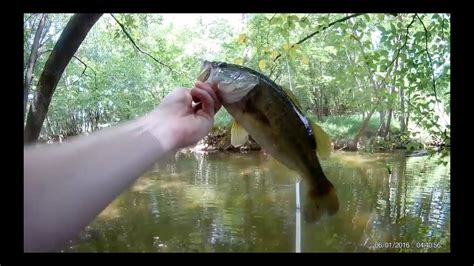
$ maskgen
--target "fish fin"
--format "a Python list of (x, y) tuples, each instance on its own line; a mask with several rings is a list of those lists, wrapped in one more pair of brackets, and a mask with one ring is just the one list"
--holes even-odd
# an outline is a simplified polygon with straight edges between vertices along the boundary
[(298, 100), (298, 99), (294, 93), (289, 89), (285, 87), (282, 87), (283, 89), (287, 94), (293, 103), (294, 104), (301, 110), (304, 110), (301, 107), (301, 105)]
[(241, 127), (234, 119), (231, 130), (231, 142), (232, 146), (237, 147), (244, 145), (247, 142), (248, 138), (248, 134), (243, 127)]
[(266, 161), (265, 159), (264, 165), (262, 165), (265, 170), (271, 171), (273, 179), (278, 182), (289, 182), (294, 181), (295, 177), (299, 177), (299, 174), (294, 170), (290, 168), (276, 159), (270, 155)]
[(328, 134), (318, 125), (312, 121), (310, 121), (311, 127), (313, 129), (313, 133), (315, 137), (316, 143), (316, 151), (318, 155), (321, 159), (326, 159), (330, 157), (332, 149), (332, 145), (331, 140)]
[(323, 181), (318, 183), (317, 187), (311, 188), (308, 192), (308, 196), (307, 201), (304, 208), (304, 217), (307, 222), (316, 222), (326, 213), (330, 215), (333, 215), (338, 212), (339, 208), (339, 202), (337, 194), (333, 185), (327, 179)]

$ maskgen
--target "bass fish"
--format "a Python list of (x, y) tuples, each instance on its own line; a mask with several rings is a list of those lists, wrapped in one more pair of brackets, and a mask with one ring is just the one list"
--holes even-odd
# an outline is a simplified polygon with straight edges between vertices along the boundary
[(331, 150), (331, 143), (328, 135), (317, 125), (308, 119), (302, 112), (294, 96), (264, 75), (247, 67), (223, 62), (216, 62), (204, 61), (198, 80), (216, 86), (224, 107), (234, 119), (234, 123), (231, 129), (231, 145), (239, 146), (246, 142), (249, 135), (267, 152), (275, 159), (301, 176), (308, 186), (307, 197), (303, 212), (306, 222), (316, 222), (324, 213), (335, 214), (339, 208), (338, 198), (334, 186), (326, 177), (321, 167), (318, 157), (323, 158), (329, 157)]

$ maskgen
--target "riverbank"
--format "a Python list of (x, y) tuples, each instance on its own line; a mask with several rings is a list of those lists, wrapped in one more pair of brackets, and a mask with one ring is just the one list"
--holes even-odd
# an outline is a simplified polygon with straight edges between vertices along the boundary
[[(307, 118), (317, 122), (331, 137), (333, 150), (344, 151), (379, 152), (388, 152), (400, 150), (405, 150), (409, 152), (424, 150), (428, 150), (431, 152), (437, 152), (443, 150), (449, 150), (449, 138), (447, 143), (434, 143), (430, 135), (421, 128), (412, 123), (407, 128), (405, 133), (402, 133), (397, 119), (392, 120), (389, 127), (384, 127), (385, 130), (381, 130), (379, 114), (374, 114), (371, 118), (362, 133), (360, 140), (356, 143), (355, 138), (359, 133), (360, 128), (364, 119), (363, 115), (353, 114), (339, 115), (325, 117), (318, 119), (310, 115)], [(215, 126), (200, 144), (200, 149), (206, 151), (226, 151), (237, 152), (251, 150), (258, 150), (261, 148), (252, 139), (242, 147), (236, 148), (230, 145), (230, 129), (232, 122), (232, 117), (225, 112), (221, 111), (216, 115)], [(418, 132), (416, 135), (409, 132)]]
[[(405, 139), (394, 133), (389, 140), (374, 136), (374, 132), (368, 130), (364, 134), (360, 143), (356, 144), (353, 139), (344, 138), (332, 139), (333, 151), (356, 151), (373, 153), (376, 152), (388, 152), (405, 151), (407, 156), (423, 156), (442, 151), (444, 147), (437, 145), (424, 144), (415, 140)], [(258, 143), (257, 143), (250, 137), (248, 141), (243, 145), (239, 147), (232, 146), (230, 142), (230, 128), (220, 127), (214, 127), (209, 134), (194, 147), (192, 149), (193, 151), (214, 152), (223, 151), (227, 152), (240, 153), (250, 151), (258, 151), (262, 149)]]

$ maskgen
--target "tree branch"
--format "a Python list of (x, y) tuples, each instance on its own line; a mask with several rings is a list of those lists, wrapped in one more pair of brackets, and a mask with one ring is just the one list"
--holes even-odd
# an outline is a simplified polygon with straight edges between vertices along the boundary
[[(82, 77), (82, 75), (86, 76), (90, 76), (86, 74), (85, 73), (88, 68), (93, 71), (94, 75), (95, 86), (97, 89), (97, 71), (93, 68), (91, 67), (87, 64), (81, 59), (75, 55), (72, 56), (72, 57), (79, 61), (84, 67), (84, 69), (81, 74)], [(46, 50), (40, 53), (38, 57), (39, 57), (44, 54), (48, 52), (52, 52), (54, 50), (50, 49), (48, 50)], [(76, 82), (73, 82), (73, 83), (69, 85), (72, 85)]]
[(25, 24), (32, 16), (36, 15), (37, 14), (32, 13), (34, 14), (30, 14), (24, 21)]
[(81, 75), (85, 75), (84, 74), (87, 68), (91, 69), (94, 73), (94, 75), (96, 75), (96, 71), (91, 67), (84, 62), (84, 61), (77, 57), (78, 56), (73, 55), (74, 58), (84, 65), (85, 68), (84, 69)]
[[(392, 69), (394, 63), (397, 64), (398, 62), (401, 50), (406, 47), (408, 39), (409, 34), (409, 30), (414, 22), (416, 14), (415, 14), (412, 19), (412, 20), (408, 25), (406, 28), (406, 32), (403, 45), (399, 47), (396, 51), (396, 55), (394, 56), (392, 60), (389, 64), (385, 69), (384, 72), (386, 72), (384, 79), (382, 80), (383, 86), (386, 86), (387, 84), (387, 79), (389, 76), (389, 74)], [(399, 38), (397, 41), (397, 45), (400, 40)]]
[(126, 36), (131, 42), (136, 49), (140, 52), (146, 55), (152, 59), (159, 64), (167, 68), (171, 71), (181, 76), (188, 77), (188, 76), (175, 70), (168, 65), (162, 62), (154, 57), (150, 54), (144, 51), (138, 46), (130, 35), (125, 28), (125, 26), (120, 22), (118, 20), (113, 14), (110, 14), (112, 17), (119, 25)]
[[(372, 70), (367, 61), (368, 60), (364, 60), (365, 65), (370, 75), (370, 79), (372, 83), (374, 91), (375, 96), (376, 94), (376, 92), (379, 88), (375, 79), (375, 75)], [(368, 58), (365, 52), (362, 44), (358, 36), (355, 36), (355, 31), (353, 35), (354, 36), (353, 39), (355, 39), (359, 45), (361, 52), (364, 58), (364, 59)]]
[(40, 42), (40, 46), (38, 47), (42, 47), (51, 37), (51, 35), (50, 34), (46, 40), (45, 38), (48, 33), (52, 23), (51, 18), (50, 20), (47, 14), (45, 14), (45, 19), (47, 23), (46, 24), (45, 29), (42, 36), (41, 35)]
[(276, 15), (278, 13), (276, 13), (269, 19), (269, 23), (271, 23), (271, 22)]
[(405, 39), (403, 44), (398, 50), (397, 48), (397, 53), (395, 57), (394, 57), (390, 63), (385, 69), (386, 72), (393, 64), (398, 58), (402, 49), (406, 47), (407, 42), (409, 34), (409, 30), (412, 25), (414, 22), (417, 15), (418, 14), (415, 14), (412, 19), (412, 20), (409, 24), (406, 29)]
[(424, 29), (425, 35), (425, 50), (427, 54), (432, 72), (432, 78), (433, 90), (436, 101), (439, 102), (438, 97), (437, 99), (436, 85), (436, 81), (434, 72), (432, 59), (428, 49), (428, 33), (427, 29), (424, 24), (420, 17), (416, 14), (415, 15), (419, 21), (422, 25)]
[(39, 79), (36, 95), (29, 109), (27, 120), (24, 132), (24, 143), (31, 143), (37, 140), (42, 126), (58, 83), (63, 73), (71, 59), (93, 26), (99, 19), (103, 13), (94, 13), (90, 14), (82, 13), (77, 13), (72, 16), (66, 26), (63, 30), (56, 43), (51, 54), (46, 62)]
[[(294, 47), (296, 44), (300, 44), (317, 34), (336, 24), (340, 22), (343, 22), (351, 18), (363, 15), (366, 13), (355, 13), (355, 14), (348, 16), (342, 18), (332, 22), (318, 30), (310, 34), (296, 43), (291, 46), (290, 49)], [(274, 60), (274, 62), (280, 58), (281, 56), (281, 54), (279, 54)]]
[(24, 114), (26, 114), (26, 109), (30, 87), (33, 79), (33, 74), (36, 64), (38, 57), (38, 52), (40, 39), (44, 26), (46, 15), (45, 13), (40, 16), (40, 20), (35, 33), (34, 39), (32, 44), (27, 66), (24, 78)]

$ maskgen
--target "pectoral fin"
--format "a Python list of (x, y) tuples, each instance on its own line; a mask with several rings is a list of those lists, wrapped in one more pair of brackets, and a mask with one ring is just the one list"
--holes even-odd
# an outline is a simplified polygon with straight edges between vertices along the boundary
[(235, 120), (234, 122), (231, 129), (231, 142), (232, 146), (237, 147), (244, 145), (247, 142), (248, 138), (248, 134), (243, 127), (241, 127)]

